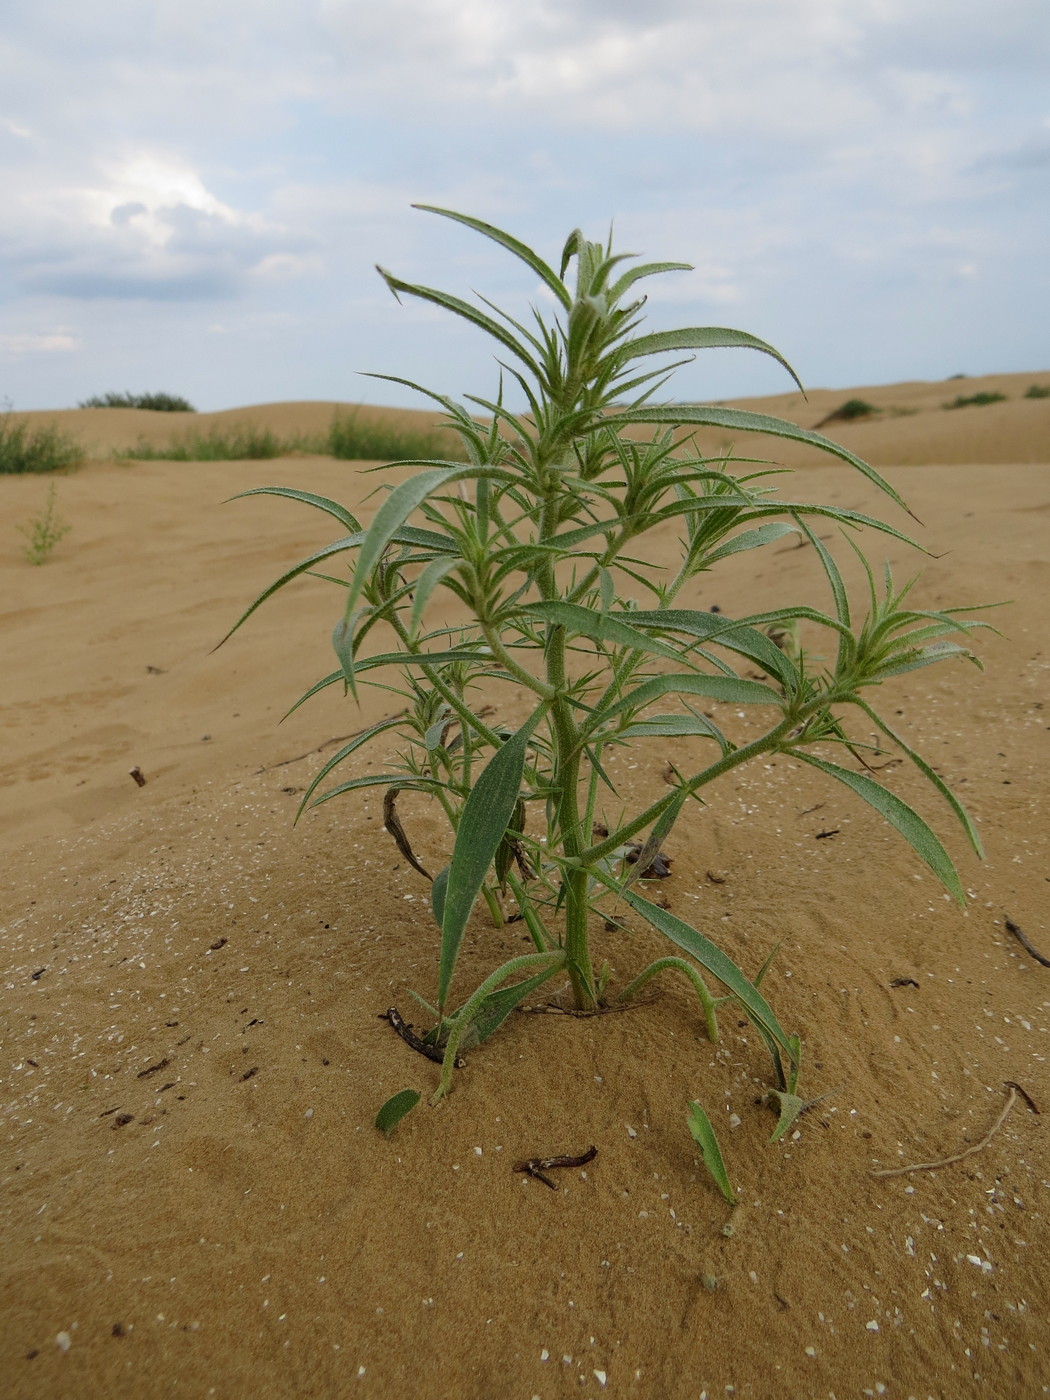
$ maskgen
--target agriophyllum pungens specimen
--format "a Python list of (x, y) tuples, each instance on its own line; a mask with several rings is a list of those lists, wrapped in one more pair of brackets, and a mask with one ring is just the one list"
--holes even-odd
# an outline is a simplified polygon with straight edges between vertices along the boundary
[[(678, 263), (628, 264), (608, 246), (570, 234), (557, 271), (511, 235), (456, 212), (430, 209), (491, 239), (527, 265), (552, 294), (556, 313), (521, 324), (487, 302), (483, 308), (379, 270), (393, 292), (443, 307), (491, 336), (528, 412), (512, 413), (502, 399), (470, 398), (481, 416), (429, 389), (459, 436), (467, 461), (417, 461), (418, 473), (390, 489), (368, 529), (335, 501), (290, 488), (262, 489), (327, 511), (347, 532), (272, 583), (240, 620), (288, 581), (349, 555), (349, 573), (333, 580), (343, 597), (333, 640), (340, 667), (308, 690), (375, 683), (400, 690), (407, 710), (346, 743), (317, 773), (299, 809), (377, 784), (385, 789), (386, 825), (411, 863), (420, 868), (395, 811), (399, 791), (428, 793), (442, 808), (451, 830), (449, 862), (432, 880), (432, 910), (442, 935), (428, 1042), (445, 1053), (434, 1102), (448, 1092), (459, 1053), (491, 1035), (522, 1000), (554, 976), (567, 977), (579, 1010), (631, 999), (658, 973), (675, 970), (694, 987), (712, 1039), (721, 1001), (751, 1018), (771, 1055), (778, 1091), (794, 1095), (800, 1052), (758, 987), (723, 952), (702, 933), (640, 894), (637, 883), (680, 816), (714, 780), (751, 761), (788, 753), (850, 788), (893, 825), (960, 903), (964, 893), (947, 851), (924, 820), (871, 776), (845, 725), (856, 710), (923, 772), (980, 851), (974, 826), (941, 779), (873, 709), (866, 695), (886, 677), (972, 653), (963, 644), (977, 623), (948, 612), (913, 610), (888, 574), (878, 586), (870, 568), (866, 613), (856, 622), (838, 567), (809, 520), (835, 521), (849, 537), (864, 527), (905, 539), (891, 525), (851, 510), (775, 498), (764, 470), (702, 456), (676, 429), (709, 426), (804, 441), (846, 462), (902, 507), (896, 492), (869, 465), (823, 437), (772, 417), (723, 408), (652, 401), (676, 365), (666, 358), (710, 347), (748, 347), (786, 363), (774, 348), (743, 332), (715, 327), (642, 334), (642, 279), (687, 267)], [(737, 619), (677, 605), (684, 586), (728, 556), (762, 547), (792, 531), (809, 540), (830, 584), (831, 611), (787, 605)], [(598, 819), (621, 811), (607, 768), (614, 748), (670, 735), (700, 739), (711, 757), (695, 771), (669, 770), (667, 792), (607, 830)], [(506, 900), (519, 910), (534, 950), (503, 963), (458, 1005), (451, 994), (461, 940), (479, 895), (499, 921)], [(616, 989), (596, 966), (591, 932), (630, 910), (668, 938), (669, 952)], [(349, 778), (314, 796), (326, 778), (366, 743), (398, 738), (402, 753), (387, 773)], [(733, 744), (697, 704), (706, 699), (753, 707), (763, 730), (746, 744)], [(510, 729), (478, 702), (479, 689), (495, 678), (516, 688), (528, 717)], [(772, 636), (793, 636), (800, 621), (826, 629), (833, 661), (816, 669), (803, 651), (775, 646)], [(678, 554), (657, 564), (638, 555), (641, 537), (670, 524), (679, 528)], [(462, 626), (427, 628), (427, 615), (439, 589), (452, 592), (470, 619)], [(839, 746), (844, 763), (811, 752), (814, 745)], [(632, 839), (642, 846), (633, 865), (623, 859)]]

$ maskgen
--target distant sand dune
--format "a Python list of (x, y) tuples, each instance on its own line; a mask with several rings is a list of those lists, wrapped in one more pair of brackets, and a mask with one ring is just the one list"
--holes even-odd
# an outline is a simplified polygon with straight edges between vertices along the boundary
[[(859, 397), (880, 411), (872, 419), (825, 425), (824, 434), (878, 466), (935, 464), (1044, 462), (1050, 460), (1050, 399), (1026, 399), (1022, 396), (1032, 383), (1050, 387), (1050, 370), (928, 382), (919, 381), (844, 389), (815, 389), (772, 396), (724, 401), (729, 406), (773, 414), (811, 429), (846, 400)], [(90, 458), (106, 458), (114, 451), (127, 451), (143, 441), (156, 449), (186, 433), (224, 432), (241, 427), (269, 429), (283, 438), (325, 435), (335, 414), (360, 414), (362, 420), (421, 430), (443, 421), (431, 410), (394, 409), (332, 401), (272, 402), (199, 414), (162, 413), (131, 409), (79, 409), (32, 412), (16, 416), (31, 422), (50, 422), (79, 439)], [(821, 453), (796, 444), (722, 432), (703, 432), (697, 439), (704, 451), (717, 455), (731, 443), (737, 456), (771, 456), (792, 466), (821, 462)], [(943, 405), (958, 396), (985, 392), (1006, 394), (1007, 402), (945, 411)]]

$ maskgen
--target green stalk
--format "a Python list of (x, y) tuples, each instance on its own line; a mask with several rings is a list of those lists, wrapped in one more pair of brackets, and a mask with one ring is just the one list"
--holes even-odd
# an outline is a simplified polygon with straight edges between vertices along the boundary
[[(689, 792), (693, 792), (725, 773), (777, 747), (798, 721), (791, 716), (766, 734), (724, 756), (714, 764), (689, 780), (685, 785)], [(677, 798), (678, 789), (659, 799), (643, 812), (606, 839), (582, 852), (580, 859), (583, 866), (590, 866), (658, 819)]]
[(658, 973), (667, 969), (674, 969), (683, 973), (693, 985), (703, 1009), (708, 1037), (711, 1042), (717, 1042), (719, 1038), (716, 1014), (718, 999), (713, 997), (697, 970), (683, 959), (671, 955), (655, 961), (621, 991), (616, 998), (617, 1004), (627, 1003)]
[(488, 977), (475, 991), (457, 1014), (446, 1046), (439, 1085), (430, 1102), (435, 1106), (451, 1087), (452, 1074), (461, 1040), (487, 996), (516, 972), (538, 971), (547, 966), (553, 971), (565, 961), (565, 954), (561, 949), (543, 953), (524, 954), (505, 963)]
[(507, 875), (507, 883), (518, 904), (527, 927), (535, 945), (540, 952), (551, 951), (555, 945), (555, 940), (551, 938), (536, 912), (523, 884), (511, 870)]
[(496, 893), (489, 885), (485, 884), (482, 888), (482, 894), (491, 914), (494, 926), (498, 928), (503, 926), (505, 922), (503, 911)]

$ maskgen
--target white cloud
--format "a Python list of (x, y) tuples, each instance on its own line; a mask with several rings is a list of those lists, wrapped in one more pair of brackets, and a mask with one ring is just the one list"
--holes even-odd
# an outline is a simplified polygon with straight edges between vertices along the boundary
[[(531, 292), (521, 267), (461, 229), (408, 212), (412, 200), (463, 208), (508, 227), (553, 257), (573, 223), (599, 237), (615, 216), (618, 239), (648, 256), (690, 259), (697, 271), (650, 284), (653, 321), (729, 321), (776, 341), (796, 335), (815, 346), (806, 377), (897, 376), (902, 344), (957, 367), (966, 354), (1004, 364), (1041, 354), (1032, 290), (1043, 287), (1050, 6), (1040, 0), (710, 0), (318, 0), (35, 0), (6, 16), (0, 71), (6, 117), (0, 118), (0, 289), (9, 341), (25, 346), (25, 369), (4, 367), (17, 398), (90, 393), (62, 373), (138, 376), (144, 359), (185, 367), (180, 392), (220, 403), (248, 399), (285, 374), (308, 396), (353, 392), (344, 363), (396, 368), (428, 382), (435, 355), (454, 392), (491, 362), (470, 332), (422, 305), (396, 306), (372, 271), (373, 262), (464, 295), (475, 286), (523, 314)], [(99, 360), (51, 354), (44, 375), (31, 338), (69, 322)], [(855, 323), (855, 359), (820, 358)]]
[(98, 158), (87, 182), (32, 172), (13, 201), (0, 211), (0, 238), (8, 261), (22, 285), (35, 292), (54, 292), (75, 298), (118, 297), (218, 297), (235, 295), (248, 275), (260, 272), (270, 278), (298, 270), (308, 241), (254, 211), (237, 210), (215, 196), (189, 162), (171, 153), (141, 149), (118, 156)]
[(53, 331), (41, 333), (17, 333), (0, 335), (0, 353), (12, 355), (28, 355), (44, 353), (68, 352), (80, 349), (80, 343), (76, 336), (67, 331)]

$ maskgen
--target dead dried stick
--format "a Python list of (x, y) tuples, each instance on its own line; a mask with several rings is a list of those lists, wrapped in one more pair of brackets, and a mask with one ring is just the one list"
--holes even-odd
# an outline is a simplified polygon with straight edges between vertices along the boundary
[(989, 1143), (1002, 1126), (1017, 1100), (1022, 1095), (1032, 1110), (1038, 1112), (1031, 1098), (1017, 1085), (1008, 1082), (1009, 1095), (1006, 1103), (990, 1130), (979, 1142), (961, 1152), (935, 1162), (921, 1163), (895, 1168), (872, 1171), (871, 1176), (884, 1178), (902, 1175), (917, 1171), (933, 1171), (959, 1162), (982, 1151)]

